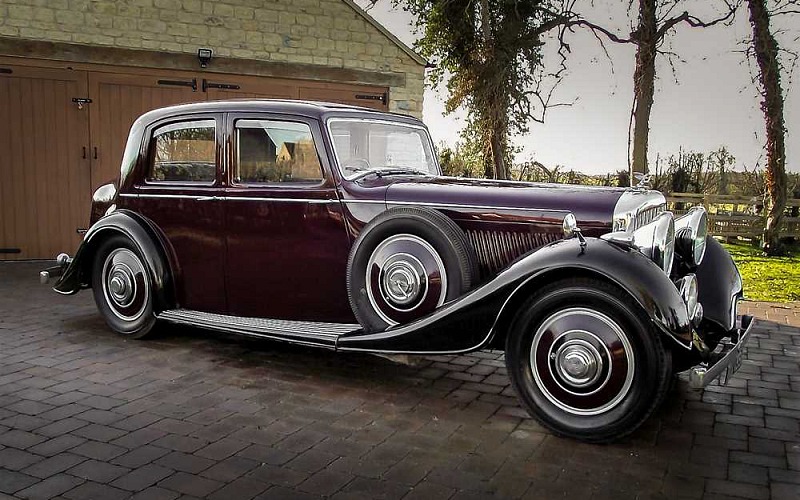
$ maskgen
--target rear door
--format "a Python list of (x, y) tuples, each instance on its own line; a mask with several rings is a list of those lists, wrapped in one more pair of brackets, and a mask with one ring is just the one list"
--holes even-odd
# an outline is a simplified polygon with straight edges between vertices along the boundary
[(224, 238), (223, 215), (224, 176), (221, 168), (223, 125), (222, 114), (194, 114), (162, 120), (147, 128), (145, 137), (149, 138), (145, 164), (137, 179), (128, 200), (131, 207), (152, 221), (165, 236), (177, 260), (175, 279), (179, 307), (195, 310), (222, 313), (226, 312), (224, 277)]

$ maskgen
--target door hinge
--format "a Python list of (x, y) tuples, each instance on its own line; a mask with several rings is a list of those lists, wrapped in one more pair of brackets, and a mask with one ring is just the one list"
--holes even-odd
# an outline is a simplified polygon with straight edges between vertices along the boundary
[(193, 91), (197, 92), (197, 80), (198, 79), (194, 78), (188, 81), (176, 80), (159, 80), (156, 82), (160, 85), (177, 86), (190, 87)]
[(0, 248), (0, 254), (17, 254), (21, 253), (21, 249), (17, 248)]
[(12, 74), (13, 72), (13, 70), (9, 68), (0, 68), (0, 74)]
[(354, 99), (363, 100), (372, 100), (379, 101), (386, 106), (388, 99), (388, 93), (383, 93), (381, 94), (356, 94)]
[(238, 90), (241, 88), (240, 85), (235, 84), (219, 83), (210, 82), (203, 78), (202, 83), (202, 91), (205, 92), (210, 88), (222, 89), (227, 90)]
[(75, 97), (77, 98), (72, 98), (72, 102), (77, 104), (77, 106), (79, 110), (83, 109), (84, 104), (89, 104), (93, 102), (92, 99), (88, 98), (79, 98)]

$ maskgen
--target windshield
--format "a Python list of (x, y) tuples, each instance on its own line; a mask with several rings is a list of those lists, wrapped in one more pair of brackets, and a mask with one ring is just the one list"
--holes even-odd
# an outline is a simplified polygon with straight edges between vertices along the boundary
[(380, 173), (418, 173), (422, 175), (438, 175), (439, 173), (427, 131), (422, 127), (392, 122), (381, 122), (352, 119), (333, 119), (328, 122), (333, 141), (335, 155), (343, 176), (347, 179), (359, 177), (371, 172)]

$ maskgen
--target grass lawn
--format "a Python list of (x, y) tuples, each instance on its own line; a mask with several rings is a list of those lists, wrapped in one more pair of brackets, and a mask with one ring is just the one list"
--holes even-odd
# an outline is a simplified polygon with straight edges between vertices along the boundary
[(747, 300), (778, 302), (800, 301), (800, 252), (798, 248), (793, 248), (789, 257), (765, 257), (759, 249), (746, 244), (724, 244), (725, 248), (730, 252), (740, 271), (744, 285), (744, 295)]

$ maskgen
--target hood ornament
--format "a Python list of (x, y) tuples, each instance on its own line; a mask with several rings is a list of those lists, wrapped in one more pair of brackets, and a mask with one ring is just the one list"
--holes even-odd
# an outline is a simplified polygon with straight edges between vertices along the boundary
[(651, 177), (649, 174), (636, 172), (633, 175), (637, 182), (633, 188), (647, 190), (651, 189)]

